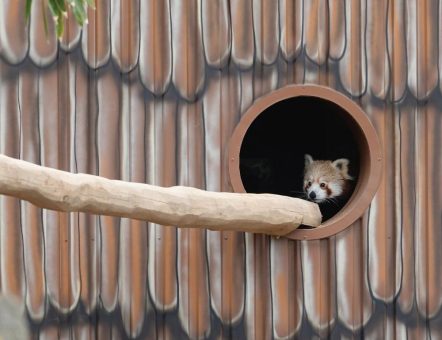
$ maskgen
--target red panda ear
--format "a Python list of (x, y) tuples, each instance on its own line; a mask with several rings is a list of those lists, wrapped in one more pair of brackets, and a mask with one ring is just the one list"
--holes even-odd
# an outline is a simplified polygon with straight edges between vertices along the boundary
[(312, 163), (313, 161), (313, 159), (311, 155), (307, 154), (305, 154), (305, 167), (306, 167)]
[(352, 179), (352, 177), (348, 174), (348, 170), (349, 160), (344, 158), (340, 159), (338, 159), (332, 162), (332, 165), (341, 172), (344, 178), (347, 179)]

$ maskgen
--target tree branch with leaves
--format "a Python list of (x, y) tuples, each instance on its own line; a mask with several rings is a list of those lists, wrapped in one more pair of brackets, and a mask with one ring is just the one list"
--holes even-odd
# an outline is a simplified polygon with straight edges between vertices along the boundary
[[(74, 16), (75, 20), (80, 27), (87, 23), (87, 8), (89, 7), (95, 9), (94, 0), (39, 0), (41, 3), (41, 8), (43, 16), (45, 33), (48, 34), (48, 28), (47, 7), (49, 8), (55, 25), (57, 38), (59, 38), (63, 35), (64, 29), (64, 22), (63, 18), (68, 18), (68, 10), (70, 10)], [(33, 0), (26, 0), (25, 7), (25, 13), (26, 21), (28, 22), (30, 17)]]

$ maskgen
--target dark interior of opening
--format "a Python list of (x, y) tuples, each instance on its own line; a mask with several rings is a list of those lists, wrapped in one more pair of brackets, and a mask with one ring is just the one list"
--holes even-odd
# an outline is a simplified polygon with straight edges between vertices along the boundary
[[(241, 146), (240, 155), (240, 169), (241, 177), (245, 190), (250, 193), (271, 193), (302, 198), (303, 188), (304, 155), (309, 154), (316, 160), (335, 160), (339, 158), (349, 158), (349, 172), (355, 179), (352, 184), (354, 189), (359, 174), (360, 158), (358, 138), (359, 128), (348, 113), (335, 103), (316, 97), (302, 96), (284, 100), (271, 106), (261, 113), (253, 122), (246, 133)], [(320, 207), (324, 217), (323, 221), (333, 216), (343, 207), (329, 207), (332, 211), (324, 211), (325, 205)]]

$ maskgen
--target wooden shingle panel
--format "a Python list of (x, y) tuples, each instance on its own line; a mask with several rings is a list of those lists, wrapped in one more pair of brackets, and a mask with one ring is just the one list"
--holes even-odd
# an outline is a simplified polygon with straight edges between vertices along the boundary
[(165, 93), (171, 81), (172, 69), (171, 20), (170, 6), (168, 1), (163, 1), (155, 0), (150, 2), (142, 1), (140, 5), (140, 17), (147, 19), (140, 21), (140, 54), (139, 67), (142, 84), (155, 95), (161, 95)]
[(205, 66), (203, 50), (201, 23), (201, 5), (200, 1), (192, 0), (185, 3), (179, 0), (171, 0), (172, 41), (172, 58), (173, 62), (172, 75), (173, 82), (179, 94), (185, 99), (191, 101), (196, 100), (198, 96), (203, 89), (205, 77)]
[[(72, 106), (71, 96), (74, 92), (75, 72), (75, 62), (68, 57), (58, 63), (51, 66), (39, 79), (39, 130), (41, 142), (41, 164), (63, 170), (72, 171), (73, 169), (71, 149), (72, 117), (74, 106)], [(80, 293), (79, 276), (78, 230), (76, 214), (61, 213), (47, 210), (43, 210), (43, 227), (45, 251), (45, 270), (47, 286), (47, 292), (50, 303), (61, 313), (67, 313), (73, 310), (78, 302)]]
[(346, 24), (345, 11), (345, 0), (330, 0), (329, 3), (330, 29), (330, 58), (332, 59), (339, 60), (343, 55), (346, 45), (345, 28)]
[[(145, 142), (147, 183), (164, 186), (173, 186), (177, 184), (176, 162), (177, 134), (177, 99), (169, 93), (162, 97), (156, 98), (149, 96), (145, 99), (146, 129), (146, 137)], [(148, 285), (153, 304), (157, 310), (164, 312), (175, 310), (178, 302), (178, 291), (176, 267), (177, 263), (177, 232), (175, 226), (163, 226), (155, 224), (149, 224), (149, 232)]]
[(402, 264), (400, 260), (400, 237), (402, 226), (400, 216), (396, 213), (401, 211), (401, 191), (399, 179), (395, 174), (398, 169), (400, 157), (399, 147), (400, 139), (399, 130), (395, 128), (395, 116), (398, 112), (393, 112), (390, 107), (382, 104), (367, 107), (367, 112), (371, 115), (373, 124), (378, 132), (381, 144), (382, 152), (385, 158), (385, 164), (380, 186), (370, 207), (368, 214), (368, 272), (371, 290), (374, 297), (387, 302), (392, 302), (399, 292), (402, 273)]
[(334, 236), (329, 239), (308, 241), (301, 241), (302, 272), (303, 277), (304, 303), (305, 313), (315, 332), (321, 337), (327, 337), (331, 332), (336, 322), (337, 315), (336, 296), (336, 263), (335, 246), (336, 240)]
[[(26, 299), (25, 294), (26, 290), (25, 273), (23, 250), (23, 243), (21, 227), (20, 210), (20, 201), (10, 197), (0, 196), (0, 203), (0, 286), (1, 292), (7, 296), (10, 295), (16, 300), (18, 310), (25, 306)], [(0, 152), (16, 158), (20, 157), (20, 126), (21, 122), (20, 118), (19, 93), (19, 80), (16, 76), (2, 82), (0, 90)], [(4, 78), (9, 70), (4, 63), (0, 60), (0, 77)]]
[(138, 65), (138, 60), (140, 41), (140, 4), (139, 0), (126, 1), (116, 0), (112, 0), (111, 4), (110, 19), (112, 23), (111, 28), (111, 51), (113, 60), (115, 61), (122, 73), (129, 72)]
[(329, 27), (330, 29), (329, 20), (329, 7), (327, 2), (323, 0), (315, 0), (304, 2), (304, 16), (305, 20), (304, 27), (304, 41), (306, 54), (314, 63), (321, 65), (326, 61), (329, 55), (330, 38)]
[[(38, 1), (33, 1), (31, 9), (31, 15), (29, 25), (29, 36), (30, 40), (29, 45), (29, 57), (35, 64), (41, 67), (47, 66), (54, 62), (57, 56), (58, 48), (58, 43), (55, 31), (55, 25), (49, 8), (45, 8), (45, 13), (41, 5)], [(47, 32), (45, 31), (44, 16), (47, 18)]]
[(229, 8), (229, 4), (228, 0), (218, 0), (214, 1), (202, 1), (202, 25), (204, 48), (205, 55), (207, 64), (212, 67), (217, 68), (221, 68), (225, 67), (230, 57), (231, 49), (231, 28)]
[(278, 54), (279, 38), (280, 38), (279, 31), (278, 0), (253, 0), (252, 5), (253, 3), (253, 23), (255, 44), (256, 48), (255, 53), (255, 60), (259, 63), (266, 65), (274, 64)]
[(1, 291), (18, 294), (40, 338), (69, 337), (124, 338), (133, 334), (145, 338), (221, 337), (242, 338), (326, 337), (411, 338), (439, 337), (441, 333), (440, 233), (441, 165), (438, 147), (441, 143), (440, 116), (441, 31), (438, 16), (442, 10), (439, 1), (286, 1), (240, 0), (211, 3), (200, 1), (98, 1), (97, 11), (89, 10), (89, 24), (80, 30), (70, 18), (60, 44), (55, 37), (51, 20), (47, 39), (42, 26), (40, 7), (33, 8), (29, 32), (20, 9), (25, 3), (5, 0), (0, 3), (0, 92), (2, 149), (26, 160), (76, 172), (97, 174), (112, 178), (132, 178), (167, 187), (181, 183), (217, 191), (231, 191), (225, 168), (229, 135), (243, 113), (259, 97), (287, 84), (313, 83), (328, 86), (348, 95), (365, 109), (382, 140), (385, 162), (384, 179), (373, 203), (360, 222), (330, 240), (297, 242), (242, 234), (176, 230), (174, 226), (142, 225), (127, 221), (84, 214), (59, 214), (39, 209), (27, 203), (2, 198), (1, 270)]
[[(203, 105), (205, 140), (205, 170), (206, 188), (210, 191), (232, 191), (227, 170), (227, 146), (234, 129), (239, 119), (241, 98), (240, 77), (239, 72), (233, 67), (220, 71), (212, 71), (206, 92), (211, 94), (203, 98)], [(224, 324), (234, 324), (239, 322), (244, 313), (244, 293), (245, 287), (244, 280), (245, 260), (244, 247), (244, 234), (239, 232), (227, 232), (207, 231), (207, 253), (208, 259), (212, 309)]]
[(370, 320), (374, 311), (374, 304), (370, 294), (367, 273), (367, 235), (367, 219), (365, 215), (364, 217), (355, 222), (353, 226), (345, 230), (336, 236), (336, 285), (337, 307), (337, 317), (344, 326), (354, 334), (358, 332), (365, 327)]
[(71, 7), (68, 7), (67, 12), (67, 16), (60, 19), (64, 21), (64, 31), (62, 35), (59, 40), (59, 45), (61, 49), (67, 52), (70, 52), (76, 49), (79, 44), (81, 38), (82, 32), (82, 28), (76, 23), (73, 12)]
[[(119, 80), (117, 75), (111, 71), (111, 67), (108, 67), (107, 72), (103, 72), (97, 81), (97, 97), (93, 99), (97, 101), (98, 107), (96, 143), (98, 163), (98, 174), (107, 178), (114, 179), (120, 179), (121, 175), (120, 170), (120, 117), (121, 93)], [(100, 301), (104, 310), (110, 312), (117, 308), (118, 302), (118, 276), (120, 232), (120, 218), (105, 216), (99, 216), (100, 241), (99, 256), (99, 283)]]
[(427, 0), (419, 1), (413, 0), (406, 2), (406, 8), (405, 8), (407, 24), (407, 33), (406, 38), (407, 42), (408, 86), (411, 92), (417, 99), (422, 100), (428, 97), (437, 85), (438, 79), (438, 74), (437, 70), (438, 64), (438, 48), (436, 48), (438, 31), (438, 22), (440, 19), (438, 16), (438, 0)]
[(367, 85), (367, 66), (366, 43), (366, 24), (367, 18), (366, 1), (362, 0), (346, 1), (345, 11), (346, 21), (346, 48), (343, 57), (339, 64), (339, 73), (342, 84), (352, 97), (358, 97), (365, 93)]
[[(79, 98), (86, 98), (85, 100), (75, 101), (75, 116), (73, 120), (74, 127), (73, 138), (74, 156), (75, 160), (74, 167), (74, 171), (80, 173), (98, 174), (98, 164), (96, 144), (97, 132), (97, 120), (99, 109), (97, 98), (97, 81), (98, 77), (94, 69), (90, 69), (83, 63), (78, 62), (75, 75), (75, 95)], [(81, 287), (80, 300), (85, 310), (86, 314), (92, 314), (96, 312), (96, 308), (99, 301), (99, 270), (100, 266), (99, 245), (100, 240), (99, 229), (99, 216), (81, 213), (78, 216), (79, 240), (80, 274), (80, 283)]]
[[(23, 260), (25, 264), (26, 282), (26, 308), (32, 320), (36, 322), (42, 321), (45, 315), (46, 287), (46, 278), (44, 268), (44, 262), (45, 260), (44, 251), (42, 221), (42, 210), (27, 202), (22, 201), (20, 204), (20, 215), (23, 240)], [(18, 104), (21, 110), (20, 129), (21, 129), (20, 140), (20, 158), (27, 161), (35, 163), (40, 163), (40, 146), (38, 122), (38, 78), (34, 76), (34, 68), (30, 67), (22, 70), (19, 80), (19, 100)]]
[(369, 90), (372, 95), (384, 101), (390, 90), (390, 77), (391, 73), (387, 50), (387, 35), (385, 31), (388, 15), (388, 1), (382, 0), (367, 3), (367, 34), (366, 38), (367, 54), (367, 63), (368, 67), (367, 78)]
[[(146, 302), (148, 298), (147, 280), (148, 264), (148, 222), (121, 218), (119, 241), (120, 239), (118, 278), (119, 304), (125, 331), (132, 337), (138, 337), (142, 330), (146, 312)], [(138, 94), (143, 90), (136, 73), (132, 73), (129, 75), (125, 75), (122, 84), (120, 127), (121, 134), (120, 143), (121, 147), (120, 158), (121, 176), (122, 180), (144, 183), (146, 179), (145, 164), (145, 135), (146, 117), (144, 113), (144, 98)]]
[(237, 66), (242, 70), (249, 69), (254, 63), (255, 48), (253, 22), (253, 11), (252, 0), (242, 0), (240, 1), (231, 1), (230, 5), (232, 32), (232, 59)]
[(111, 4), (111, 0), (96, 1), (96, 10), (88, 7), (87, 12), (88, 20), (88, 24), (83, 27), (82, 34), (82, 50), (83, 56), (89, 67), (95, 69), (103, 66), (108, 62), (110, 57), (111, 43), (110, 21), (111, 17), (110, 12)]
[(419, 313), (425, 318), (431, 318), (439, 314), (442, 304), (442, 276), (440, 262), (442, 258), (442, 248), (439, 241), (442, 237), (441, 213), (442, 199), (440, 182), (442, 169), (440, 153), (441, 133), (440, 127), (442, 122), (439, 107), (433, 103), (422, 107), (415, 107), (415, 141), (414, 145), (416, 173), (415, 194), (416, 201), (415, 210), (416, 215), (415, 250), (416, 300)]
[(281, 0), (279, 4), (280, 40), (280, 49), (283, 56), (287, 61), (292, 62), (300, 53), (302, 49), (303, 29), (303, 2), (300, 0)]
[(25, 5), (25, 0), (3, 0), (0, 5), (0, 55), (8, 62), (12, 64), (17, 64), (23, 61), (28, 51), (29, 45), (28, 47), (29, 42), (28, 38), (29, 26), (25, 24), (25, 17), (22, 9)]
[[(210, 333), (211, 328), (210, 317), (210, 302), (206, 247), (206, 231), (199, 229), (179, 229), (177, 233), (177, 252), (178, 294), (179, 299), (178, 306), (178, 314), (181, 326), (190, 338), (200, 338), (207, 337)], [(198, 101), (194, 103), (188, 103), (181, 101), (178, 108), (178, 120), (177, 124), (178, 136), (178, 145), (177, 152), (178, 162), (177, 166), (178, 174), (178, 184), (201, 188), (205, 188), (204, 173), (204, 157), (202, 145), (204, 145), (204, 133), (202, 103)]]
[(406, 34), (405, 2), (401, 1), (394, 1), (394, 3), (389, 3), (388, 10), (387, 32), (388, 52), (391, 76), (391, 88), (389, 97), (395, 102), (399, 101), (404, 97), (407, 86), (408, 69), (407, 64), (407, 55), (406, 51), (407, 47)]
[(270, 256), (272, 304), (273, 326), (273, 336), (278, 339), (284, 339), (298, 335), (300, 329), (302, 324), (303, 314), (303, 280), (301, 266), (301, 246), (300, 242), (282, 238), (280, 239), (271, 239), (270, 248)]

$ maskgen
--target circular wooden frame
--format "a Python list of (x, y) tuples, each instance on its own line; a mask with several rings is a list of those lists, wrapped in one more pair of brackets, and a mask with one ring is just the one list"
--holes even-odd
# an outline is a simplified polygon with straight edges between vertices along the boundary
[(290, 233), (286, 237), (299, 240), (318, 239), (332, 236), (348, 227), (363, 215), (373, 198), (380, 183), (382, 167), (382, 155), (379, 141), (376, 131), (367, 116), (355, 102), (336, 91), (330, 88), (314, 85), (291, 85), (274, 91), (258, 100), (248, 109), (235, 129), (229, 144), (229, 162), (228, 166), (231, 184), (235, 192), (246, 192), (241, 179), (240, 170), (240, 152), (243, 139), (252, 122), (263, 112), (272, 105), (286, 99), (303, 96), (308, 97), (316, 97), (336, 104), (347, 114), (345, 118), (351, 121), (360, 152), (360, 172), (354, 192), (345, 207), (334, 216), (319, 227), (312, 229), (298, 229)]

